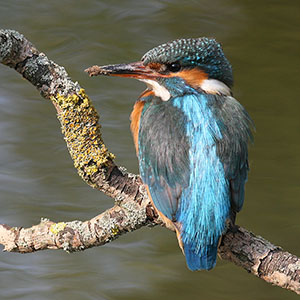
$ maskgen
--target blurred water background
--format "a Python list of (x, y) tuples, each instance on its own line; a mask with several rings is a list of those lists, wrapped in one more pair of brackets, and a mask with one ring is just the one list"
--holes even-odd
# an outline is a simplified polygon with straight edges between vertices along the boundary
[[(250, 151), (250, 172), (244, 208), (237, 218), (237, 223), (295, 254), (300, 256), (299, 193), (299, 166), (300, 52), (300, 1), (216, 0), (187, 1), (173, 0), (126, 1), (116, 0), (108, 1), (86, 0), (72, 1), (0, 0), (0, 28), (17, 29), (51, 59), (64, 66), (72, 78), (84, 87), (100, 113), (104, 139), (108, 147), (117, 157), (117, 163), (132, 172), (138, 172), (137, 161), (129, 129), (129, 115), (135, 100), (144, 88), (143, 84), (129, 79), (89, 77), (82, 71), (87, 67), (96, 64), (120, 63), (138, 60), (147, 50), (161, 43), (183, 37), (213, 36), (222, 43), (226, 54), (233, 65), (235, 80), (234, 95), (248, 110), (256, 124), (255, 142)], [(145, 228), (123, 236), (111, 244), (71, 255), (61, 251), (46, 251), (25, 255), (10, 253), (0, 253), (0, 299), (28, 300), (53, 299), (133, 299), (221, 299), (226, 300), (249, 299), (296, 299), (296, 294), (270, 285), (228, 262), (219, 260), (216, 268), (209, 272), (189, 272), (174, 235), (168, 230), (157, 228)], [(42, 99), (37, 91), (14, 71), (0, 64), (0, 223), (27, 227), (38, 223), (41, 217), (47, 217), (54, 221), (84, 220), (89, 219), (113, 205), (113, 201), (101, 193), (88, 187), (78, 176), (67, 151), (51, 102)]]

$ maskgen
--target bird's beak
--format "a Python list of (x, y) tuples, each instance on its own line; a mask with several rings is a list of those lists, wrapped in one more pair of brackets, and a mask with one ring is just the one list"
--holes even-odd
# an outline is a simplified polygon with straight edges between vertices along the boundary
[(102, 75), (109, 76), (113, 76), (126, 77), (140, 79), (153, 79), (160, 75), (156, 71), (144, 65), (142, 61), (137, 61), (139, 62), (135, 62), (127, 64), (120, 64), (100, 66), (94, 66), (89, 68), (85, 70), (90, 76)]

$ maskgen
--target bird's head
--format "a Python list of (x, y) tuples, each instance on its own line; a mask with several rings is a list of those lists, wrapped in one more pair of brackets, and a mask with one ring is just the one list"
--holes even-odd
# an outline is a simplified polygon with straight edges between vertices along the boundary
[(150, 50), (143, 56), (141, 60), (133, 63), (101, 66), (99, 73), (103, 75), (135, 78), (144, 82), (154, 91), (155, 95), (166, 101), (175, 96), (179, 96), (196, 90), (201, 92), (216, 94), (222, 94), (229, 95), (233, 82), (232, 69), (230, 64), (223, 52), (221, 45), (213, 38), (201, 38), (179, 39), (156, 47)]

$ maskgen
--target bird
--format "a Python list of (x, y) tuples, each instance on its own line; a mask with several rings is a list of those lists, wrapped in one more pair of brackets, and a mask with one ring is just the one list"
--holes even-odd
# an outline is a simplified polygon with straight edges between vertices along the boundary
[(179, 245), (186, 259), (187, 267), (191, 270), (211, 270), (216, 264), (218, 247), (222, 236), (230, 225), (234, 225), (236, 213), (241, 210), (244, 202), (245, 185), (249, 171), (248, 156), (248, 144), (253, 141), (253, 122), (246, 110), (232, 95), (233, 77), (232, 67), (225, 55), (221, 45), (213, 38), (201, 37), (180, 39), (162, 44), (146, 52), (140, 60), (132, 63), (112, 64), (99, 67), (100, 75), (134, 78), (146, 83), (147, 87), (135, 102), (131, 116), (131, 129), (138, 159), (141, 178), (153, 206), (167, 227), (176, 232)]

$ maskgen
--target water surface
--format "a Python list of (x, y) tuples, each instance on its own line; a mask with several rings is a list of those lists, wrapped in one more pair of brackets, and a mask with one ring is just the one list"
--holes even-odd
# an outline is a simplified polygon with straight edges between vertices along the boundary
[[(89, 78), (82, 72), (89, 65), (126, 62), (138, 60), (144, 52), (161, 43), (181, 37), (213, 36), (223, 43), (224, 49), (234, 68), (235, 82), (234, 94), (248, 110), (256, 124), (255, 142), (250, 151), (250, 172), (244, 208), (236, 222), (295, 254), (300, 256), (299, 195), (299, 131), (300, 87), (299, 80), (300, 20), (297, 13), (300, 8), (300, 1), (263, 1), (213, 0), (191, 1), (146, 1), (130, 0), (98, 1), (94, 0), (68, 1), (9, 0), (0, 3), (0, 27), (18, 30), (24, 34), (42, 51), (52, 59), (66, 68), (72, 78), (80, 82), (92, 99), (100, 114), (105, 143), (117, 157), (117, 163), (136, 173), (138, 168), (129, 128), (129, 115), (135, 100), (144, 87), (141, 83), (128, 79), (106, 78)], [(228, 262), (218, 261), (217, 267), (209, 272), (189, 272), (174, 235), (163, 228), (143, 228), (110, 244), (80, 253), (68, 254), (61, 251), (48, 251), (24, 255), (0, 252), (0, 299), (34, 300), (45, 299), (198, 299), (250, 300), (255, 299), (297, 299), (295, 294), (270, 285)], [(112, 206), (113, 201), (101, 193), (91, 189), (79, 178), (69, 156), (51, 103), (41, 98), (36, 90), (13, 70), (0, 65), (0, 223), (24, 227), (39, 223), (40, 217), (47, 217), (54, 221), (86, 220)]]

